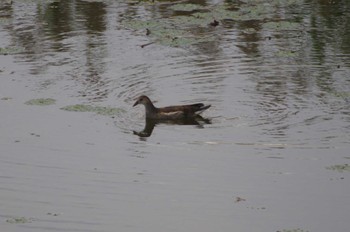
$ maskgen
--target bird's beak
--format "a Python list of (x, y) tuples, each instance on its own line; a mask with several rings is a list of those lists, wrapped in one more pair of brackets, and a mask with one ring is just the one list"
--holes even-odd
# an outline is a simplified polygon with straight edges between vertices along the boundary
[(139, 101), (138, 100), (134, 103), (133, 107), (139, 104)]

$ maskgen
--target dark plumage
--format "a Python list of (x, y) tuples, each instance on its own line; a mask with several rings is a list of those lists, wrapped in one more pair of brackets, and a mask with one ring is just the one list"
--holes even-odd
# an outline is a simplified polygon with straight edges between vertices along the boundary
[(146, 114), (146, 118), (151, 119), (179, 119), (183, 118), (194, 117), (210, 107), (212, 105), (205, 105), (202, 103), (193, 104), (189, 105), (181, 105), (171, 106), (160, 108), (155, 107), (151, 101), (148, 97), (143, 95), (139, 97), (133, 106), (135, 106), (139, 104), (143, 104), (145, 106)]

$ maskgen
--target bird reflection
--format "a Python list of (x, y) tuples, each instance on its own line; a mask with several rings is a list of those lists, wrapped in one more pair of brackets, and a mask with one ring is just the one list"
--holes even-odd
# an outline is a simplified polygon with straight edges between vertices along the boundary
[(157, 124), (179, 125), (194, 125), (198, 128), (203, 128), (203, 125), (207, 124), (211, 124), (211, 120), (203, 117), (199, 115), (196, 115), (196, 117), (192, 117), (180, 119), (172, 120), (166, 120), (146, 119), (146, 121), (145, 126), (143, 130), (138, 132), (137, 131), (133, 131), (134, 134), (137, 135), (142, 138), (149, 137), (150, 137), (154, 129)]

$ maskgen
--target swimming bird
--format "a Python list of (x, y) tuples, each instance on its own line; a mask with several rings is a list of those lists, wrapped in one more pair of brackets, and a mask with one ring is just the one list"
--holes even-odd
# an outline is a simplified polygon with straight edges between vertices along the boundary
[(133, 106), (135, 106), (139, 104), (141, 104), (145, 106), (146, 114), (146, 119), (168, 120), (186, 118), (196, 117), (199, 114), (210, 107), (212, 105), (205, 105), (202, 103), (193, 104), (189, 105), (181, 105), (171, 106), (159, 108), (155, 107), (152, 102), (147, 96), (143, 95), (137, 99)]

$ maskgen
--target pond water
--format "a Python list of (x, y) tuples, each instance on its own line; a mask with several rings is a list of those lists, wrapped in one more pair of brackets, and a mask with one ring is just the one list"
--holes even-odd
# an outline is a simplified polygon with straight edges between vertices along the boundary
[[(131, 1), (93, 0), (79, 1), (1, 0), (0, 5), (0, 214), (0, 231), (183, 231), (309, 232), (347, 231), (349, 227), (350, 195), (350, 28), (350, 2), (346, 0), (332, 1), (285, 0), (223, 1)], [(144, 106), (131, 107), (139, 95), (148, 95), (157, 106), (198, 103), (212, 104), (210, 108), (202, 113), (203, 121), (192, 123), (158, 123), (145, 125)]]

